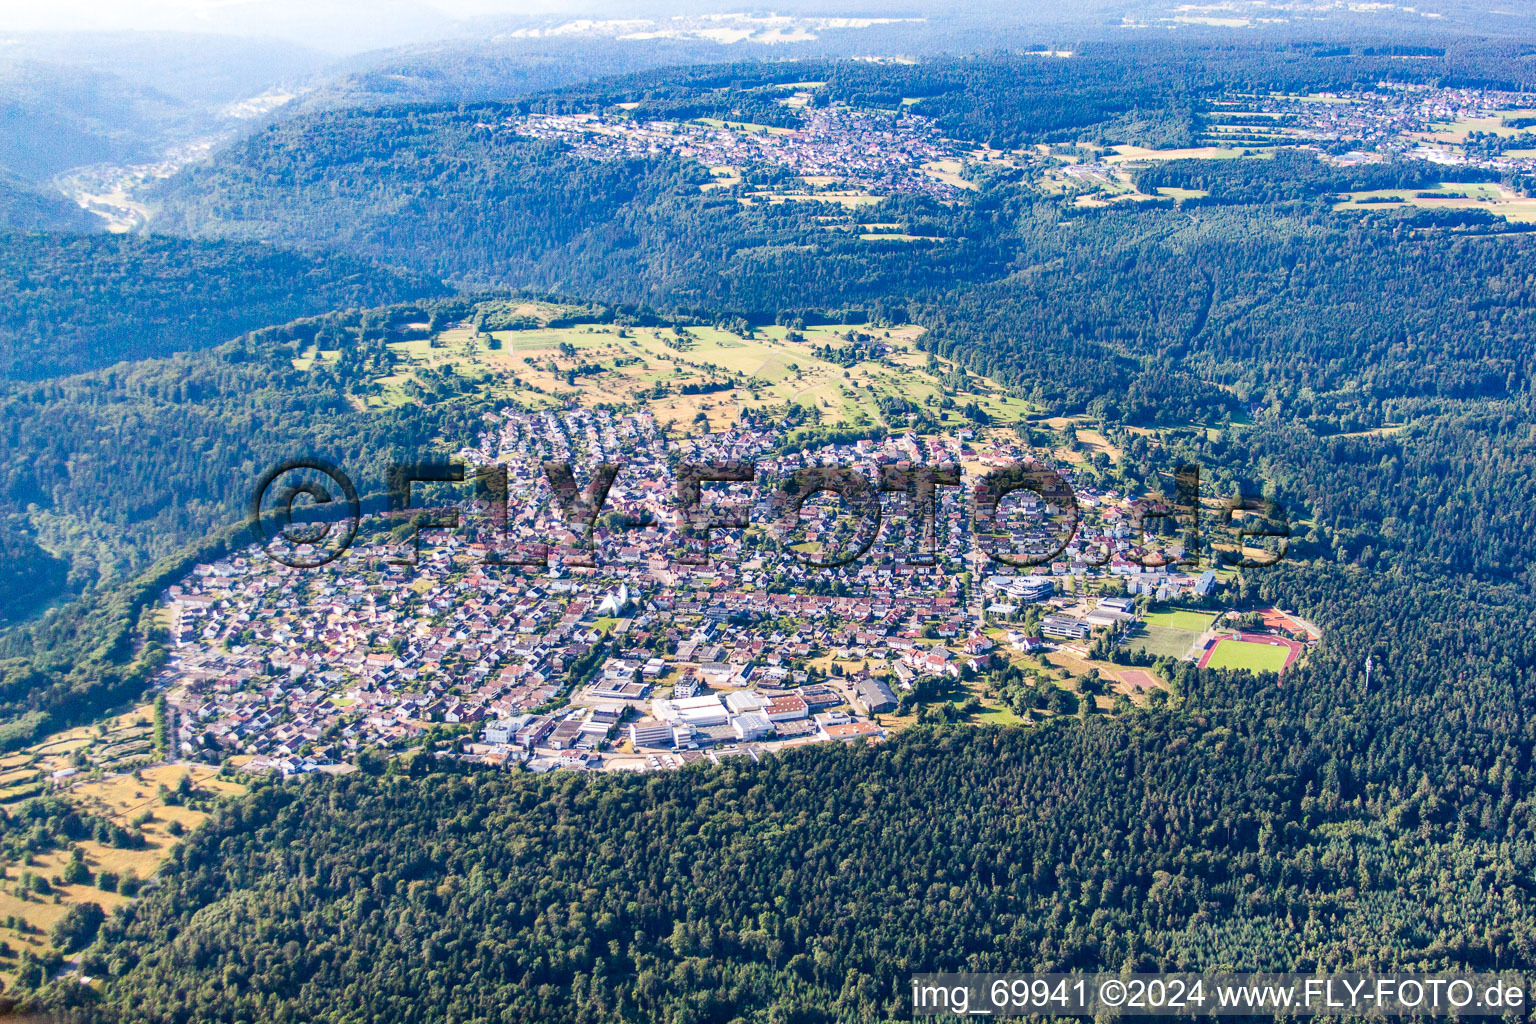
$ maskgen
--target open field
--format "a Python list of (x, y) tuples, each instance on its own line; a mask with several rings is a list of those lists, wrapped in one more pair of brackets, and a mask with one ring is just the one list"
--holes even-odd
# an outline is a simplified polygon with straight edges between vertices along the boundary
[[(796, 332), (782, 326), (767, 326), (741, 334), (714, 327), (621, 327), (611, 324), (581, 323), (565, 326), (479, 333), (462, 325), (438, 334), (389, 343), (397, 358), (393, 373), (376, 379), (369, 406), (386, 406), (431, 399), (434, 388), (445, 372), (475, 381), (481, 391), (533, 408), (559, 408), (572, 399), (581, 404), (607, 403), (649, 408), (660, 423), (682, 431), (723, 429), (735, 423), (743, 412), (801, 406), (814, 410), (822, 424), (879, 424), (881, 397), (902, 398), (927, 407), (941, 420), (950, 416), (937, 408), (949, 390), (929, 369), (929, 356), (915, 347), (923, 328), (912, 326), (873, 328), (857, 325), (808, 326)], [(983, 378), (968, 375), (967, 395), (995, 420), (1008, 423), (1034, 411)], [(883, 354), (845, 366), (824, 356), (855, 343), (884, 350)], [(939, 373), (953, 372), (953, 365), (940, 359)], [(881, 240), (903, 241), (901, 235), (878, 235)]]
[(742, 180), (740, 168), (728, 165), (710, 166), (709, 171), (712, 177), (711, 181), (700, 185), (701, 191), (708, 191), (712, 189), (733, 187), (740, 184)]
[(131, 765), (145, 763), (152, 755), (151, 706), (146, 703), (95, 726), (73, 728), (49, 737), (31, 747), (0, 759), (0, 806), (7, 806), (46, 792), (52, 773), (73, 769), (84, 773), (96, 769), (115, 771)]
[(1102, 710), (1107, 711), (1112, 707), (1114, 694), (1124, 694), (1139, 703), (1149, 691), (1162, 687), (1162, 681), (1146, 669), (1132, 668), (1105, 661), (1089, 659), (1081, 648), (1063, 646), (1043, 654), (1044, 663), (1051, 668), (1063, 670), (1071, 677), (1050, 680), (1056, 685), (1074, 692), (1083, 700), (1088, 699), (1081, 686), (1081, 681), (1095, 671), (1108, 686), (1108, 693), (1097, 695), (1096, 704)]
[(1533, 116), (1522, 110), (1506, 110), (1496, 112), (1485, 117), (1470, 117), (1439, 123), (1434, 131), (1409, 133), (1414, 137), (1433, 142), (1459, 145), (1465, 142), (1471, 133), (1476, 132), (1506, 137), (1515, 137), (1529, 130), (1510, 126), (1507, 121), (1516, 118)]
[(947, 238), (927, 236), (920, 236), (902, 233), (886, 232), (867, 232), (859, 234), (860, 240), (868, 242), (944, 242), (951, 240)]
[(1158, 679), (1150, 672), (1138, 669), (1122, 669), (1119, 673), (1122, 681), (1128, 686), (1138, 691), (1143, 691), (1155, 688), (1158, 684)]
[(921, 168), (923, 172), (941, 182), (960, 188), (971, 190), (976, 190), (978, 186), (974, 183), (962, 177), (963, 164), (958, 160), (943, 160), (924, 163)]
[(730, 121), (709, 117), (702, 117), (694, 120), (698, 123), (707, 125), (711, 127), (727, 129), (748, 134), (789, 135), (795, 134), (793, 129), (776, 126), (764, 125), (750, 122)]
[(1025, 720), (1021, 718), (1010, 709), (1005, 707), (998, 703), (989, 701), (983, 701), (984, 710), (974, 713), (971, 717), (971, 721), (976, 724), (993, 725), (1015, 725), (1024, 724)]
[(1427, 209), (1481, 209), (1512, 222), (1521, 223), (1536, 223), (1536, 198), (1526, 198), (1496, 183), (1476, 183), (1444, 182), (1434, 189), (1404, 189), (1349, 192), (1346, 199), (1336, 204), (1334, 209), (1363, 211), (1399, 208), (1406, 205)]
[(1170, 657), (1182, 659), (1187, 656), (1201, 633), (1196, 631), (1146, 624), (1137, 627), (1128, 640), (1128, 645), (1132, 650), (1145, 653), (1155, 657)]
[(1186, 159), (1233, 159), (1245, 156), (1245, 147), (1221, 147), (1211, 146), (1174, 149), (1152, 149), (1131, 145), (1116, 145), (1113, 153), (1103, 157), (1105, 163), (1114, 164), (1142, 161), (1160, 161)]
[(1142, 616), (1142, 621), (1129, 636), (1128, 645), (1131, 650), (1158, 657), (1186, 658), (1201, 635), (1208, 631), (1217, 618), (1215, 613), (1176, 609), (1163, 611), (1149, 612)]
[[(0, 864), (0, 919), (17, 918), (25, 928), (0, 927), (0, 938), (18, 952), (29, 949), (41, 953), (49, 948), (47, 932), (68, 910), (71, 904), (94, 902), (108, 912), (130, 900), (119, 892), (98, 887), (98, 872), (148, 879), (155, 875), (182, 835), (198, 827), (209, 813), (183, 804), (173, 794), (184, 777), (190, 776), (196, 799), (228, 797), (245, 791), (243, 784), (217, 778), (217, 769), (206, 765), (159, 764), (134, 772), (89, 779), (70, 785), (50, 788), (50, 793), (86, 812), (139, 832), (145, 840), (141, 848), (120, 848), (88, 838)], [(91, 877), (89, 882), (63, 884), (60, 877), (78, 848)], [(19, 884), (24, 872), (50, 881), (47, 893), (23, 893)], [(9, 985), (13, 963), (0, 958), (0, 977)], [(139, 717), (133, 712), (109, 724)], [(41, 746), (58, 746), (57, 739)]]
[(738, 202), (745, 206), (760, 204), (776, 205), (788, 202), (817, 202), (834, 203), (847, 208), (874, 205), (883, 201), (884, 197), (871, 193), (855, 190), (847, 190), (812, 192), (788, 191), (765, 191), (754, 192), (739, 198)]
[(1144, 622), (1151, 625), (1201, 633), (1209, 629), (1217, 617), (1216, 613), (1175, 609), (1174, 610), (1146, 613), (1143, 617)]

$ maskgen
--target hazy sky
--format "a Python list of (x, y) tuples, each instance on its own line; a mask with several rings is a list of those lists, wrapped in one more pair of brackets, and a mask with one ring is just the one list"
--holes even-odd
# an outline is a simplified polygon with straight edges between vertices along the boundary
[[(928, 1), (942, 8), (955, 0), (602, 0), (0, 0), (0, 33), (30, 31), (174, 31), (277, 38), (338, 54), (460, 36), (475, 38), (487, 32), (487, 18), (517, 22), (525, 18), (570, 20), (653, 19), (682, 15), (746, 12), (831, 16), (907, 15)], [(1104, 0), (999, 0), (1018, 10), (1058, 8)]]
[(552, 15), (582, 15), (604, 4), (602, 0), (42, 0), (0, 0), (0, 31), (111, 31), (134, 30), (201, 32), (272, 36), (302, 42), (323, 49), (346, 51), (390, 44), (400, 39), (455, 34), (458, 20), (483, 16)]
[(281, 0), (50, 0), (46, 4), (31, 0), (0, 0), (0, 28), (11, 30), (47, 30), (164, 28), (193, 30), (226, 22), (262, 18), (286, 18), (298, 13), (297, 8), (317, 13), (349, 17), (364, 16), (381, 8), (408, 8), (455, 18), (505, 14), (550, 13), (583, 6), (570, 0), (415, 0), (405, 3), (389, 2), (377, 4), (347, 0), (314, 0), (299, 5)]

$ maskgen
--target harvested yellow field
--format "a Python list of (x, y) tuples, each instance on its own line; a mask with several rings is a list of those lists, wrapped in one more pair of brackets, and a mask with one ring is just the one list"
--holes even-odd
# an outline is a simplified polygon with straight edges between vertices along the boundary
[(1104, 157), (1104, 162), (1112, 164), (1134, 161), (1159, 161), (1185, 159), (1231, 159), (1243, 156), (1243, 150), (1238, 148), (1218, 147), (1194, 147), (1175, 149), (1152, 149), (1131, 145), (1119, 145), (1114, 147), (1115, 152)]
[(963, 166), (959, 160), (943, 160), (924, 163), (921, 168), (923, 172), (941, 182), (957, 187), (976, 191), (978, 185), (960, 176)]
[(220, 795), (233, 795), (245, 789), (238, 784), (217, 778), (217, 769), (207, 765), (164, 764), (145, 769), (135, 775), (123, 775), (107, 779), (80, 783), (69, 790), (72, 799), (89, 809), (125, 825), (133, 816), (148, 810), (156, 815), (157, 821), (146, 827), (148, 833), (172, 820), (180, 820), (185, 825), (201, 822), (207, 815), (181, 807), (166, 807), (157, 795), (160, 784), (174, 790), (184, 776), (190, 775), (196, 788), (211, 790)]
[(738, 200), (741, 204), (749, 206), (758, 203), (776, 205), (787, 202), (819, 202), (834, 203), (846, 207), (854, 207), (872, 205), (881, 202), (883, 197), (860, 191), (840, 190), (809, 193), (805, 192), (757, 192)]

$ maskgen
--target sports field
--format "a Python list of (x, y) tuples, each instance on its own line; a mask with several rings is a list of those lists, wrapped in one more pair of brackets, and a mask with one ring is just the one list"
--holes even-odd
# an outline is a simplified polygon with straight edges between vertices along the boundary
[(1147, 625), (1165, 627), (1201, 633), (1209, 630), (1217, 617), (1216, 613), (1184, 610), (1149, 612), (1142, 616), (1143, 620)]
[(1299, 652), (1299, 646), (1287, 641), (1266, 642), (1249, 639), (1226, 638), (1218, 641), (1200, 662), (1202, 667), (1242, 670), (1252, 672), (1282, 672), (1293, 659), (1293, 653)]
[(1132, 650), (1158, 657), (1186, 658), (1201, 632), (1164, 626), (1142, 624), (1129, 635), (1128, 645)]

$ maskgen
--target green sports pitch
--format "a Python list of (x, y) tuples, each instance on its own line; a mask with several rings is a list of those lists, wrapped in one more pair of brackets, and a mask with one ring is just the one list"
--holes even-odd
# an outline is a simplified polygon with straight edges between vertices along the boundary
[(1217, 617), (1215, 613), (1176, 609), (1167, 611), (1147, 612), (1142, 617), (1146, 625), (1165, 627), (1189, 631), (1198, 634), (1210, 629)]
[(1290, 650), (1287, 646), (1232, 639), (1226, 639), (1218, 642), (1206, 663), (1206, 667), (1222, 669), (1238, 669), (1253, 672), (1281, 672), (1285, 667)]

